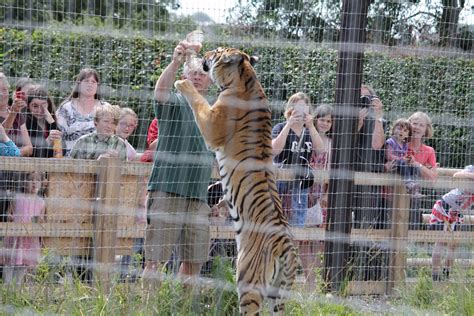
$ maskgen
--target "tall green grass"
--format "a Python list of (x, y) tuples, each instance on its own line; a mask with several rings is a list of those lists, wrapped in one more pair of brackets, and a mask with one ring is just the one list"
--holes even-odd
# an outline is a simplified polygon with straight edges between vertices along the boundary
[[(238, 315), (238, 300), (235, 281), (235, 272), (230, 262), (221, 258), (215, 258), (210, 278), (204, 280), (190, 289), (185, 287), (175, 278), (171, 276), (161, 282), (161, 286), (153, 292), (142, 291), (141, 282), (119, 282), (118, 279), (112, 282), (112, 288), (106, 292), (99, 288), (95, 288), (80, 281), (80, 277), (76, 275), (58, 282), (58, 275), (67, 275), (67, 266), (60, 262), (51, 263), (52, 254), (46, 254), (39, 266), (35, 276), (30, 276), (29, 281), (20, 286), (3, 284), (0, 287), (0, 314), (32, 314), (89, 315), (223, 315)], [(322, 294), (317, 292), (307, 293), (296, 285), (292, 299), (287, 303), (286, 315), (359, 315), (347, 305), (333, 302)], [(267, 310), (262, 314), (269, 315)]]
[[(0, 289), (0, 314), (50, 314), (75, 315), (238, 315), (238, 296), (236, 291), (235, 272), (230, 261), (219, 257), (214, 259), (212, 270), (208, 278), (202, 279), (189, 289), (171, 275), (161, 282), (161, 286), (152, 292), (142, 290), (142, 282), (121, 282), (117, 279), (113, 280), (110, 292), (83, 283), (77, 275), (58, 281), (58, 275), (67, 275), (67, 263), (55, 261), (53, 254), (46, 253), (34, 276), (30, 276), (28, 282), (22, 285), (13, 285), (1, 284)], [(450, 282), (432, 282), (430, 268), (418, 269), (416, 282), (407, 284), (400, 288), (396, 299), (388, 298), (396, 305), (403, 306), (403, 310), (413, 310), (413, 314), (424, 314), (433, 312), (451, 315), (474, 315), (474, 302), (473, 298), (474, 284), (468, 281), (474, 276), (474, 270), (457, 269), (452, 272)], [(286, 315), (366, 315), (371, 309), (369, 305), (365, 311), (359, 311), (351, 303), (351, 299), (344, 296), (325, 296), (321, 271), (316, 268), (318, 277), (316, 290), (311, 292), (305, 290), (304, 285), (296, 284), (286, 308)], [(387, 298), (372, 298), (370, 304), (376, 304), (378, 299), (385, 302)], [(270, 315), (267, 308), (262, 315)]]
[(474, 283), (470, 277), (473, 272), (473, 268), (467, 271), (463, 269), (454, 269), (451, 274), (449, 282), (433, 282), (431, 276), (431, 269), (423, 268), (418, 271), (417, 281), (411, 284), (407, 284), (403, 287), (399, 289), (399, 296), (397, 303), (414, 307), (416, 309), (429, 312), (434, 310), (438, 313), (449, 315), (474, 315)]

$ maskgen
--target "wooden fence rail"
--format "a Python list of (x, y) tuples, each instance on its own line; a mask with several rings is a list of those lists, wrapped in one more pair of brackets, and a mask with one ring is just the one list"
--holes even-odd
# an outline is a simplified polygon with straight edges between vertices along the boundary
[[(147, 178), (151, 171), (151, 165), (132, 162), (121, 163), (114, 159), (102, 159), (98, 161), (62, 159), (18, 158), (3, 157), (0, 161), (0, 172), (46, 172), (49, 180), (46, 198), (46, 223), (31, 223), (23, 224), (7, 222), (0, 223), (0, 236), (38, 236), (43, 238), (45, 246), (63, 255), (92, 255), (94, 262), (98, 267), (95, 278), (104, 287), (110, 282), (109, 271), (113, 271), (112, 267), (116, 254), (130, 254), (134, 239), (144, 237), (146, 224), (137, 222), (137, 210), (143, 212), (142, 198)], [(408, 230), (408, 218), (410, 203), (403, 181), (397, 176), (390, 174), (372, 174), (355, 172), (354, 183), (360, 185), (394, 186), (392, 224), (390, 229), (351, 229), (350, 243), (367, 242), (385, 242), (391, 246), (389, 282), (377, 281), (366, 282), (354, 281), (349, 283), (348, 292), (356, 294), (374, 294), (389, 293), (397, 286), (405, 282), (407, 263), (407, 242), (429, 242), (444, 241), (448, 238), (461, 243), (471, 243), (474, 239), (474, 231), (459, 231), (448, 233), (436, 231)], [(447, 190), (455, 187), (472, 188), (472, 184), (465, 180), (453, 180), (452, 175), (457, 169), (440, 169), (437, 182), (423, 182), (424, 187)], [(292, 228), (296, 240), (328, 240), (339, 236), (332, 236), (322, 228)], [(234, 239), (234, 233), (231, 226), (211, 226), (211, 239)], [(321, 183), (328, 180), (328, 173), (323, 171), (314, 171), (316, 181)], [(291, 172), (278, 169), (278, 179), (291, 179)], [(473, 220), (467, 216), (468, 222)]]

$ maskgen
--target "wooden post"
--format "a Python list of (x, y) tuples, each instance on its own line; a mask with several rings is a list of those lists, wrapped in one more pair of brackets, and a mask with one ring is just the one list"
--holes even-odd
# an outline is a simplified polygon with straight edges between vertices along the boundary
[(324, 276), (329, 291), (341, 291), (346, 277), (346, 268), (350, 256), (351, 210), (354, 175), (353, 166), (353, 151), (357, 129), (358, 105), (360, 101), (360, 91), (362, 80), (366, 19), (369, 4), (368, 0), (359, 1), (343, 0), (341, 31), (340, 35), (336, 85), (336, 101), (334, 131), (331, 167), (329, 183), (329, 200), (327, 220), (327, 239), (325, 243), (324, 262)]
[(394, 288), (398, 287), (403, 284), (404, 284), (406, 276), (407, 258), (407, 254), (408, 232), (409, 220), (410, 198), (406, 191), (405, 185), (401, 184), (394, 187), (394, 193), (392, 217), (391, 240), (390, 260), (389, 271), (389, 280), (387, 284), (387, 293), (393, 293)]
[(94, 279), (98, 286), (102, 286), (103, 290), (108, 292), (110, 287), (110, 276), (114, 269), (115, 253), (117, 234), (117, 218), (116, 209), (119, 199), (121, 174), (120, 167), (120, 162), (118, 158), (101, 158), (99, 161), (99, 168), (97, 176), (97, 198), (96, 205), (93, 217), (93, 251)]

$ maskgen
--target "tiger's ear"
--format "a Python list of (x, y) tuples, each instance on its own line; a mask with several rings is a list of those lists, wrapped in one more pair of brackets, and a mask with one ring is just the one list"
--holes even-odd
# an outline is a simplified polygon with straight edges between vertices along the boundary
[(253, 66), (257, 63), (259, 62), (259, 57), (257, 56), (251, 56), (250, 59), (250, 64)]
[(224, 54), (222, 57), (222, 62), (225, 63), (232, 63), (239, 62), (241, 61), (243, 57), (239, 52), (235, 52), (235, 53), (228, 54)]

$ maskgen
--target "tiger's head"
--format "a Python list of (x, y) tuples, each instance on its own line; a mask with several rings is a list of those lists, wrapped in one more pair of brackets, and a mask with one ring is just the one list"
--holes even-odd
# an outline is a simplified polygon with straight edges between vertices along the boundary
[(246, 61), (252, 66), (258, 61), (257, 57), (249, 55), (235, 48), (225, 48), (219, 47), (219, 48), (205, 53), (203, 59), (203, 70), (210, 73), (211, 80), (223, 90), (229, 87), (233, 82), (234, 75), (239, 73), (236, 69)]

